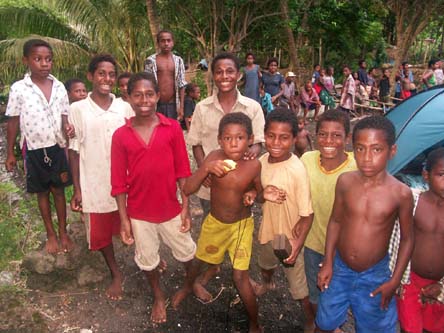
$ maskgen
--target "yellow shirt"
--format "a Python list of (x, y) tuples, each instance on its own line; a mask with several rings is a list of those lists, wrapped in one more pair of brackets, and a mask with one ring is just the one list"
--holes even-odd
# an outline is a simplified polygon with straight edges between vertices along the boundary
[(335, 194), (335, 188), (337, 180), (340, 174), (357, 169), (353, 153), (347, 151), (347, 159), (340, 166), (333, 170), (329, 171), (324, 170), (320, 164), (320, 152), (316, 150), (303, 154), (301, 160), (304, 164), (307, 170), (309, 177), (314, 215), (313, 223), (305, 242), (305, 246), (321, 254), (325, 254), (325, 246), (327, 226), (333, 206)]
[[(217, 98), (217, 93), (214, 94), (199, 102), (196, 106), (192, 119), (190, 130), (187, 136), (187, 144), (194, 146), (201, 145), (206, 156), (212, 151), (220, 148), (217, 137), (218, 133), (219, 122), (225, 114)], [(264, 126), (265, 122), (263, 112), (261, 106), (256, 101), (241, 95), (238, 91), (237, 96), (237, 100), (230, 112), (241, 112), (245, 114), (251, 119), (254, 138), (254, 143), (260, 143), (264, 142)], [(210, 189), (202, 186), (197, 193), (198, 197), (208, 200), (210, 199)]]
[(259, 232), (259, 241), (262, 245), (273, 240), (275, 234), (285, 234), (289, 239), (293, 239), (292, 230), (299, 220), (301, 216), (308, 216), (313, 213), (310, 194), (310, 187), (306, 170), (303, 164), (297, 156), (293, 155), (287, 160), (276, 163), (268, 163), (269, 152), (259, 158), (261, 165), (261, 183), (264, 188), (269, 185), (273, 185), (285, 191), (287, 195), (285, 200), (282, 204), (278, 204), (266, 201), (263, 205), (263, 216), (261, 226)]

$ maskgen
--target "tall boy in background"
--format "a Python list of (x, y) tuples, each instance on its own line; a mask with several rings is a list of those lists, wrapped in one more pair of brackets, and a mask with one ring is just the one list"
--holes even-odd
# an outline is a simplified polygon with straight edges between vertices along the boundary
[(185, 69), (183, 61), (181, 57), (177, 56), (172, 52), (174, 45), (174, 37), (172, 32), (167, 30), (162, 30), (157, 35), (157, 43), (160, 49), (160, 53), (154, 54), (148, 57), (145, 61), (145, 71), (154, 75), (158, 83), (160, 94), (157, 111), (169, 118), (181, 120), (184, 115), (184, 90), (187, 83), (185, 80)]

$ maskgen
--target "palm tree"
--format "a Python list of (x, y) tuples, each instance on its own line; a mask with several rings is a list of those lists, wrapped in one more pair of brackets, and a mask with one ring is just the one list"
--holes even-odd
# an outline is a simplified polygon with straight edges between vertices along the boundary
[(35, 0), (0, 0), (0, 81), (9, 82), (22, 76), (25, 69), (21, 64), (23, 43), (29, 38), (36, 37), (45, 39), (53, 46), (56, 64), (54, 72), (62, 80), (85, 72), (89, 57), (94, 54), (104, 52), (113, 54), (116, 58), (120, 70), (131, 71), (138, 71), (142, 69), (143, 61), (147, 54), (154, 50), (152, 43), (146, 11), (146, 2), (141, 0), (110, 0), (106, 1), (96, 0)]

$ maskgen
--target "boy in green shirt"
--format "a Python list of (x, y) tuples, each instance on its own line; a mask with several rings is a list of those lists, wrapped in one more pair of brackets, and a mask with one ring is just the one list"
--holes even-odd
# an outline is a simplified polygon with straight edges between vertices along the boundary
[(356, 170), (356, 164), (352, 153), (345, 151), (346, 145), (349, 141), (350, 137), (350, 122), (348, 114), (342, 111), (334, 110), (325, 112), (320, 116), (316, 126), (316, 137), (317, 145), (319, 150), (312, 151), (304, 153), (301, 159), (305, 166), (309, 177), (310, 187), (314, 217), (312, 226), (308, 234), (305, 242), (304, 255), (305, 271), (309, 292), (309, 299), (313, 310), (316, 314), (318, 299), (320, 291), (317, 286), (317, 275), (320, 269), (319, 264), (324, 260), (324, 255), (327, 226), (333, 206), (336, 182), (339, 175), (345, 172)]

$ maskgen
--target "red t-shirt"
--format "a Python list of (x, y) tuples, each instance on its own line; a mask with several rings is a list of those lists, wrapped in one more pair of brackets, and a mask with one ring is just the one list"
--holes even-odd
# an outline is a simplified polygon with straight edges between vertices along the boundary
[(131, 120), (127, 120), (126, 124), (115, 131), (112, 139), (111, 160), (111, 178), (112, 190), (111, 195), (115, 196), (122, 193), (127, 193), (127, 214), (132, 218), (158, 223), (168, 221), (180, 213), (181, 207), (176, 195), (177, 188), (176, 181), (180, 178), (185, 178), (191, 175), (189, 160), (182, 131), (177, 123), (157, 113), (160, 122), (155, 128), (147, 145), (132, 127)]

